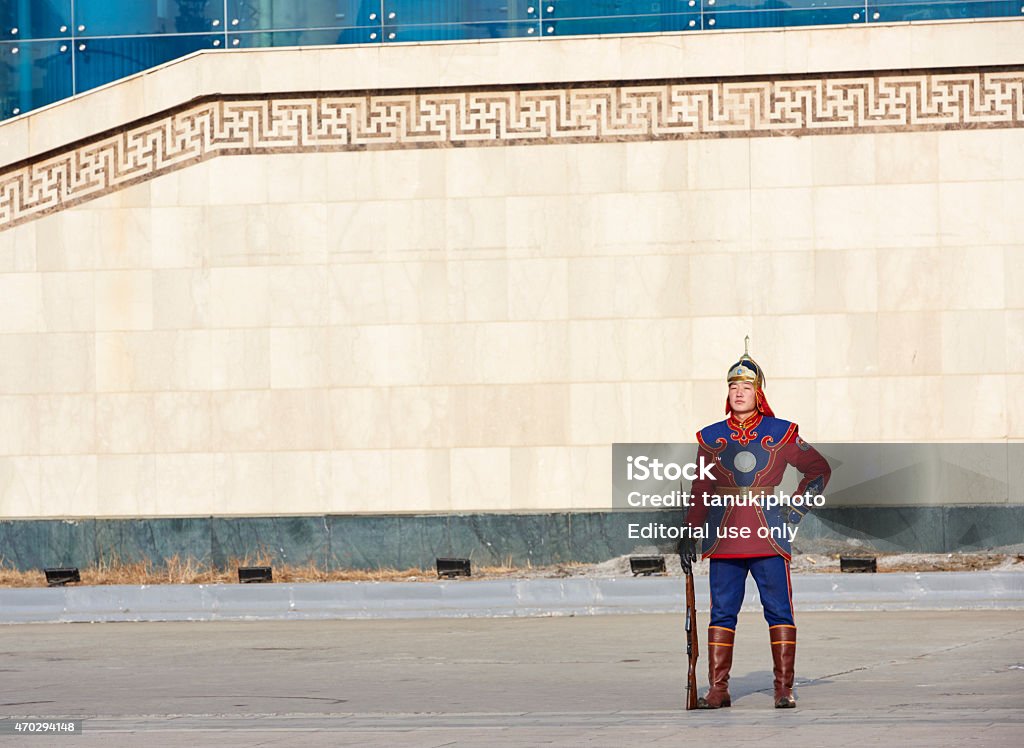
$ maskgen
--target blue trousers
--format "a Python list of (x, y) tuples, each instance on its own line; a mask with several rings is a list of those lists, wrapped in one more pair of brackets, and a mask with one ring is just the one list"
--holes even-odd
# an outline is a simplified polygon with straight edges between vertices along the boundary
[(795, 626), (791, 592), (789, 563), (782, 555), (751, 558), (710, 558), (710, 578), (711, 610), (710, 625), (735, 630), (738, 616), (744, 597), (745, 583), (748, 572), (752, 575), (756, 583), (763, 606), (765, 618), (769, 626), (786, 625)]

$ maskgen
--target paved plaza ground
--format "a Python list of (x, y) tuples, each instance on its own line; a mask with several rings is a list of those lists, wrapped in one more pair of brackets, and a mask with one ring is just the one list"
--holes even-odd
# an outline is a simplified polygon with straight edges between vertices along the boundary
[[(0, 744), (76, 746), (577, 746), (782, 745), (795, 746), (1020, 746), (1024, 732), (1024, 615), (1019, 611), (816, 613), (798, 615), (797, 710), (780, 712), (771, 708), (771, 663), (765, 622), (754, 612), (741, 615), (732, 682), (733, 708), (712, 713), (682, 710), (685, 667), (682, 616), (669, 614), (497, 619), (172, 623), (40, 624), (3, 626), (0, 665), (0, 714), (84, 719), (84, 732), (76, 737), (0, 737)], [(706, 658), (701, 657), (701, 688), (706, 687)]]

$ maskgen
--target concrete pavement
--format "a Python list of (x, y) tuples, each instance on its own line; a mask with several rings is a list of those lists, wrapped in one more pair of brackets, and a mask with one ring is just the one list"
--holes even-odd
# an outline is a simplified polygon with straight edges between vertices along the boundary
[[(732, 684), (734, 708), (713, 712), (683, 712), (684, 648), (681, 616), (671, 614), (507, 619), (61, 624), (3, 626), (0, 659), (0, 713), (9, 716), (71, 717), (85, 720), (81, 736), (0, 738), (5, 744), (77, 746), (278, 746), (673, 745), (714, 740), (728, 745), (855, 746), (1018, 746), (1024, 725), (1024, 619), (1015, 611), (898, 611), (798, 613), (797, 711), (771, 709), (771, 663), (765, 622), (755, 613), (741, 614)], [(701, 688), (706, 687), (706, 658), (701, 659)]]

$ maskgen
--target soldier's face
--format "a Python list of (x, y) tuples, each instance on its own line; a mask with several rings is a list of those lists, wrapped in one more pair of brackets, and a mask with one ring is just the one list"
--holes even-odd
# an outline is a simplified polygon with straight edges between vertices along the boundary
[(730, 407), (734, 413), (743, 414), (751, 412), (756, 409), (756, 404), (755, 389), (752, 383), (746, 382), (734, 382), (729, 385), (729, 401)]

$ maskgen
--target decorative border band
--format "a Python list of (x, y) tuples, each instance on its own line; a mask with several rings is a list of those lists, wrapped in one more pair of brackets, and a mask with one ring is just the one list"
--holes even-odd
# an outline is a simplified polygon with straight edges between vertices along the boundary
[(219, 155), (421, 148), (774, 136), (787, 136), (1024, 127), (1024, 65), (1014, 69), (953, 71), (910, 71), (769, 79), (678, 81), (396, 92), (343, 92), (209, 97), (0, 169), (0, 231)]

